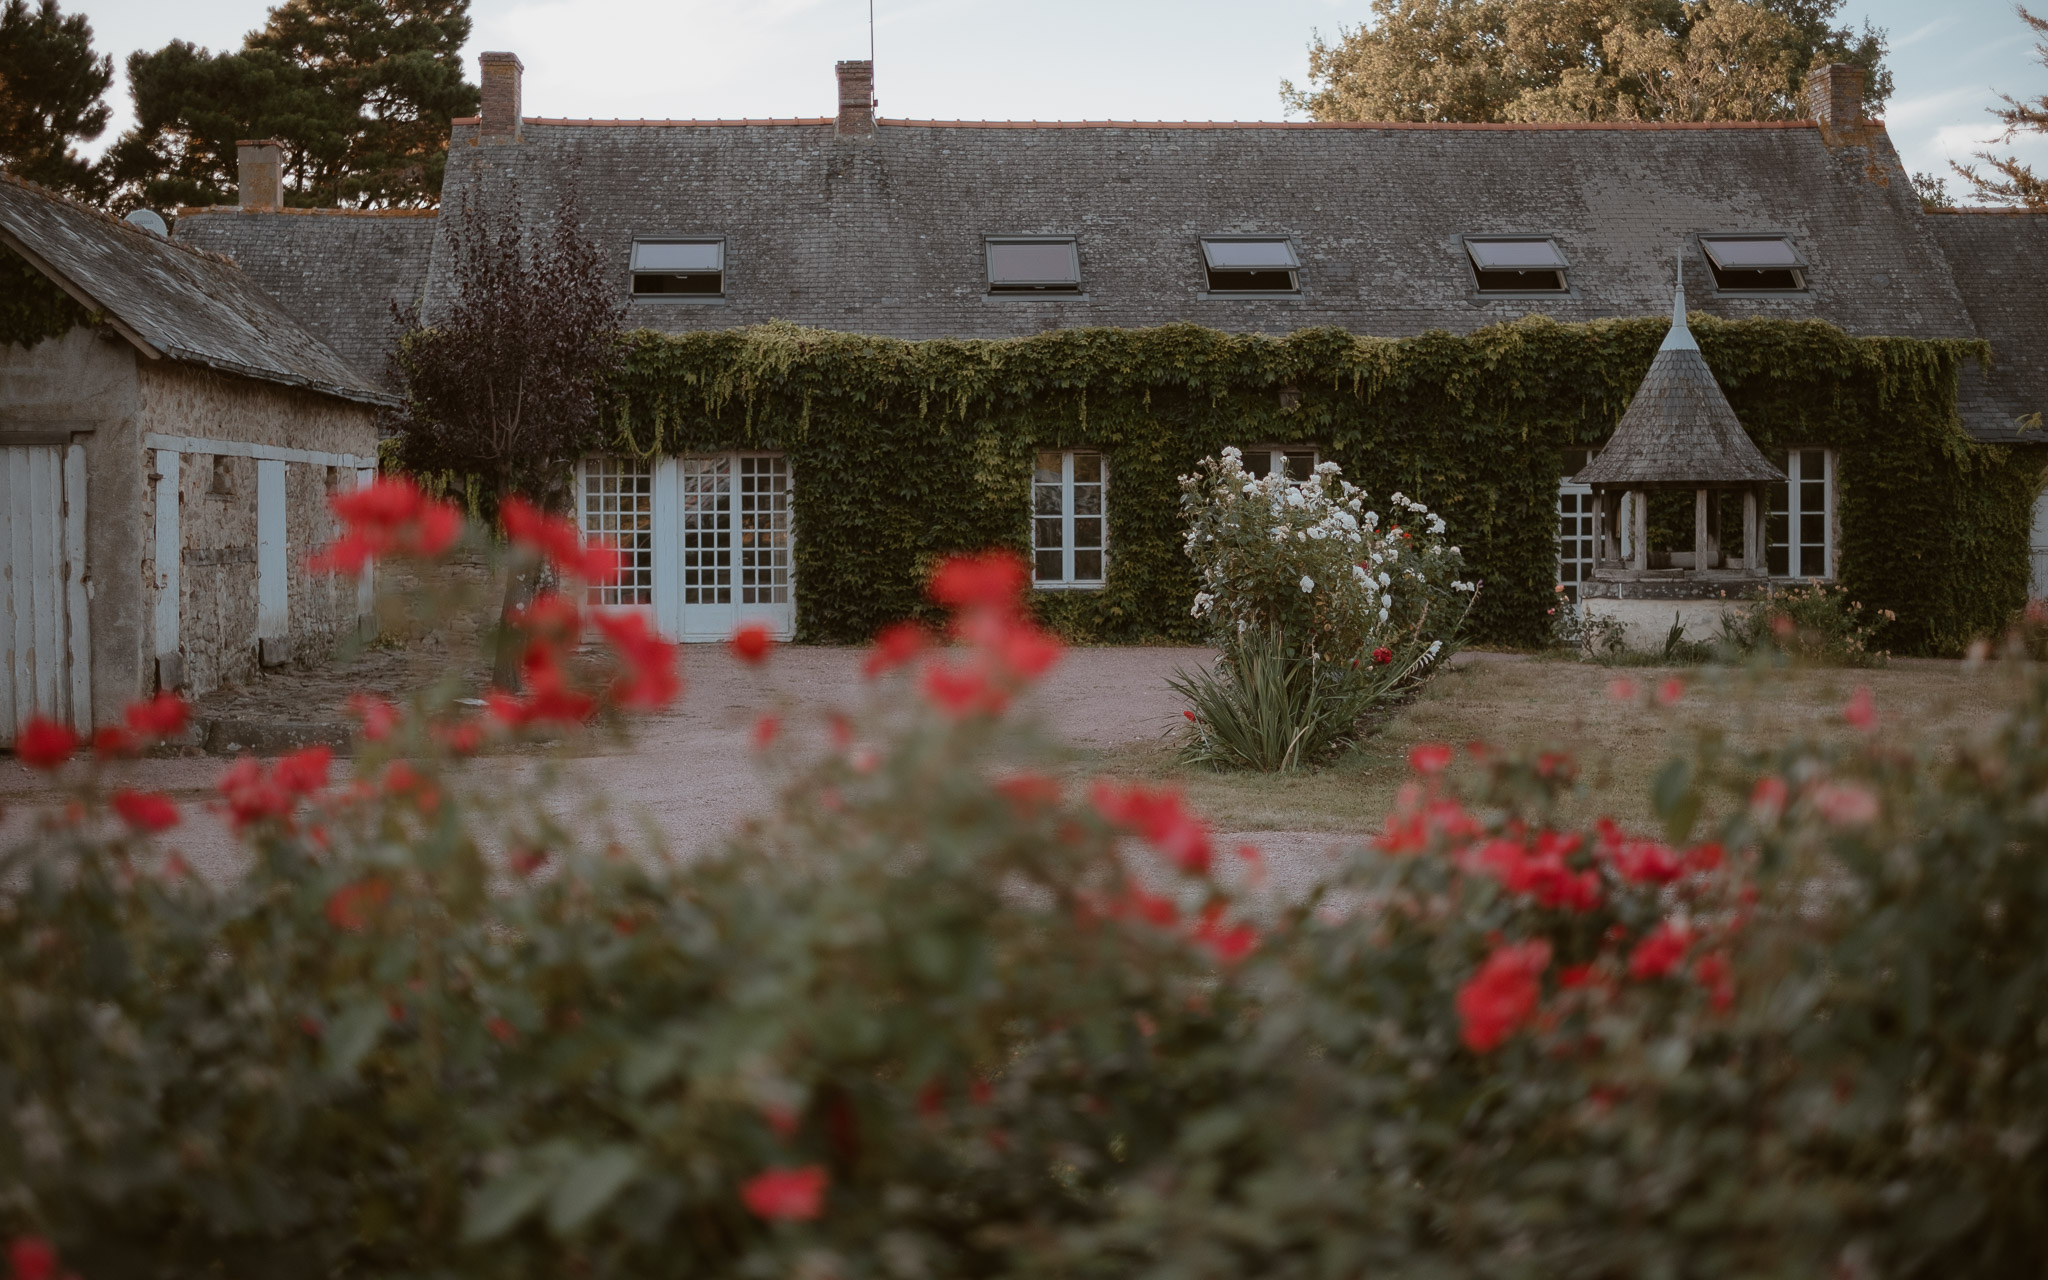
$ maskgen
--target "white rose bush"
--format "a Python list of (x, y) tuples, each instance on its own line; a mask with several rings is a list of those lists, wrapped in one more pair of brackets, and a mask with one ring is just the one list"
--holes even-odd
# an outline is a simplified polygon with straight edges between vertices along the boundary
[(1180, 677), (1175, 686), (1189, 701), (1188, 759), (1220, 766), (1278, 770), (1314, 763), (1348, 741), (1361, 717), (1375, 705), (1410, 692), (1438, 667), (1455, 644), (1478, 588), (1461, 578), (1464, 562), (1441, 517), (1416, 500), (1395, 492), (1381, 511), (1330, 462), (1321, 463), (1307, 480), (1247, 473), (1238, 449), (1227, 448), (1181, 480), (1186, 550), (1201, 576), (1191, 613), (1208, 621), (1222, 656), (1213, 670)]

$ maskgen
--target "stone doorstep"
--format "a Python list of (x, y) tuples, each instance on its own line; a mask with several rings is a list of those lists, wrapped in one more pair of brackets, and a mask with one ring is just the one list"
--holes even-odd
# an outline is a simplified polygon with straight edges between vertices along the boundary
[(340, 757), (352, 754), (352, 726), (339, 722), (255, 720), (232, 718), (207, 718), (195, 725), (199, 747), (209, 754), (230, 756), (248, 753), (262, 756), (283, 755), (311, 746), (327, 745)]

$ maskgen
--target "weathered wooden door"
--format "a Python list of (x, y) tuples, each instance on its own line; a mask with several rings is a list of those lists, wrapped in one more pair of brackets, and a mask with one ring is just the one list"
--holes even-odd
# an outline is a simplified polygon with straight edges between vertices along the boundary
[(57, 444), (0, 446), (0, 745), (12, 745), (18, 725), (37, 714), (68, 722), (83, 731), (91, 728), (90, 649), (85, 583), (85, 491), (83, 447)]

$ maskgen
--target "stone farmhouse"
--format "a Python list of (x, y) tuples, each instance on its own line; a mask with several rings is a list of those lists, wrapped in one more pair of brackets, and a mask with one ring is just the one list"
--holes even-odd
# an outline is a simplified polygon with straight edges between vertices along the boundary
[(38, 341), (0, 341), (0, 747), (34, 713), (60, 718), (83, 730), (118, 720), (125, 705), (160, 688), (201, 693), (298, 654), (324, 658), (370, 609), (369, 586), (307, 572), (306, 555), (333, 536), (326, 495), (366, 481), (376, 469), (376, 414), (393, 399), (293, 319), (231, 262), (0, 174), (0, 268), (7, 271), (10, 317), (39, 308), (55, 319)]
[[(619, 121), (525, 116), (518, 57), (482, 54), (482, 115), (454, 124), (442, 208), (517, 206), (538, 227), (569, 207), (613, 265), (630, 326), (677, 332), (784, 322), (909, 339), (1020, 336), (1058, 328), (1191, 322), (1229, 332), (1278, 334), (1313, 325), (1394, 338), (1440, 328), (1460, 334), (1535, 312), (1565, 322), (1663, 313), (1680, 260), (1695, 313), (1825, 320), (1856, 336), (1986, 338), (1996, 362), (1967, 372), (1957, 411), (1976, 440), (2022, 442), (2048, 401), (2042, 285), (2048, 284), (2048, 217), (2034, 213), (1925, 213), (1881, 123), (1863, 116), (1858, 68), (1820, 67), (1809, 79), (1810, 120), (1762, 123), (1533, 125), (940, 121), (879, 118), (870, 62), (839, 63), (837, 114), (794, 120)], [(793, 626), (789, 468), (779, 454), (745, 452), (656, 461), (589, 458), (578, 482), (584, 527), (634, 550), (634, 570), (612, 601), (652, 609), (666, 631), (687, 638), (722, 638), (742, 616)], [(180, 210), (176, 239), (232, 259), (308, 329), (375, 379), (394, 335), (391, 306), (421, 306), (428, 320), (451, 296), (452, 217), (281, 208), (272, 146), (245, 146), (241, 206)], [(1041, 588), (1088, 590), (1106, 577), (1103, 504), (1114, 503), (1114, 456), (1079, 448), (1040, 455), (1033, 491), (1036, 571)], [(1834, 454), (1795, 446), (1771, 459), (1787, 478), (1769, 489), (1768, 574), (1783, 579), (1831, 579), (1838, 569)], [(1593, 497), (1570, 464), (1559, 487), (1559, 581), (1574, 587), (1593, 565)], [(1305, 468), (1315, 453), (1268, 448), (1268, 466)], [(2048, 577), (2048, 535), (2037, 517), (2036, 593)]]

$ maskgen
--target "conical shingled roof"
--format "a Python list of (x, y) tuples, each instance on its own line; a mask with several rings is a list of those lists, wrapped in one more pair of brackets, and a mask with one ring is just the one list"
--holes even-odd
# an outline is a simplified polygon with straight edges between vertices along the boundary
[(1783, 481), (1786, 477), (1762, 455), (1740, 424), (1687, 326), (1682, 277), (1674, 298), (1672, 326), (1636, 394), (1605, 448), (1573, 478), (1575, 483), (1617, 487), (1735, 486)]

